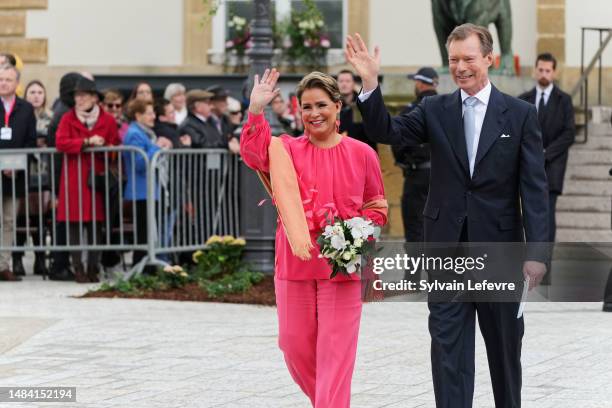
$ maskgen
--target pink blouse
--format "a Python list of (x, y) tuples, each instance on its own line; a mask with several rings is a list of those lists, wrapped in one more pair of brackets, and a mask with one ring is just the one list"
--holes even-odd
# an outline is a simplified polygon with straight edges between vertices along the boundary
[[(293, 255), (282, 224), (278, 222), (276, 234), (275, 275), (277, 279), (292, 280), (329, 279), (331, 268), (325, 259), (318, 257), (319, 251), (316, 241), (326, 223), (326, 217), (332, 218), (338, 216), (344, 220), (358, 215), (370, 219), (378, 225), (384, 225), (387, 221), (385, 213), (373, 209), (362, 210), (363, 205), (371, 200), (384, 199), (384, 190), (379, 160), (375, 151), (366, 144), (350, 137), (343, 137), (336, 146), (329, 148), (316, 147), (306, 136), (294, 137), (282, 134), (281, 139), (285, 148), (292, 160), (298, 179), (299, 188), (314, 248), (310, 261), (303, 261)], [(263, 115), (250, 114), (241, 134), (240, 147), (242, 158), (249, 168), (269, 172), (268, 146), (272, 137), (270, 127)], [(334, 280), (347, 280), (352, 278), (339, 274)], [(360, 279), (357, 275), (352, 279)]]

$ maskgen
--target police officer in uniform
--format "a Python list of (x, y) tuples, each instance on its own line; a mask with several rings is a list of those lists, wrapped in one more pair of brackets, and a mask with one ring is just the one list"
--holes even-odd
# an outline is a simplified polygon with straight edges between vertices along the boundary
[[(404, 183), (401, 204), (403, 222), (406, 242), (423, 242), (423, 211), (428, 194), (430, 171), (430, 153), (428, 143), (415, 146), (392, 145), (392, 151), (397, 165), (402, 168), (404, 176)], [(408, 78), (415, 82), (415, 90), (416, 100), (404, 108), (401, 113), (406, 114), (415, 108), (425, 97), (437, 94), (438, 76), (435, 70), (429, 67), (422, 67), (417, 73), (408, 75)]]

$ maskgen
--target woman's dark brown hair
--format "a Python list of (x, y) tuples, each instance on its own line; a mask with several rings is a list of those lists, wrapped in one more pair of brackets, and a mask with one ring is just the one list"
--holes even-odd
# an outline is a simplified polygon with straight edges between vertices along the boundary
[[(139, 81), (133, 89), (130, 95), (129, 100), (133, 100), (136, 99), (138, 91), (138, 89), (143, 85), (147, 85), (151, 90), (153, 94), (153, 89), (151, 85), (148, 82), (144, 81)], [(155, 95), (152, 95), (152, 99), (154, 96)]]

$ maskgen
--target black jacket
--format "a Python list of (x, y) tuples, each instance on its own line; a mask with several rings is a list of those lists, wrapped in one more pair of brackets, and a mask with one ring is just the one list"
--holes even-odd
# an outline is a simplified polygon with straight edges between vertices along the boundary
[[(15, 105), (10, 115), (8, 124), (12, 131), (12, 135), (11, 140), (0, 140), (0, 149), (4, 150), (7, 149), (30, 148), (36, 147), (36, 139), (37, 135), (36, 128), (36, 119), (32, 105), (23, 99), (16, 97)], [(17, 197), (23, 197), (25, 190), (25, 180), (23, 171), (18, 171), (15, 177), (15, 193)], [(4, 197), (7, 198), (12, 195), (12, 183), (11, 178), (2, 175), (2, 186)], [(0, 103), (0, 121), (1, 127), (5, 127), (5, 111), (3, 103)], [(7, 157), (5, 154), (0, 157)]]
[(376, 152), (377, 148), (376, 141), (368, 137), (364, 128), (363, 122), (360, 111), (357, 107), (356, 102), (358, 99), (358, 94), (355, 92), (353, 96), (353, 102), (350, 104), (343, 104), (340, 114), (340, 125), (339, 127), (340, 133), (346, 132), (348, 136), (352, 137), (365, 143), (372, 147)]
[[(481, 132), (475, 161), (474, 174), (470, 177), (468, 158), (462, 121), (462, 105), (460, 91), (426, 98), (408, 114), (391, 118), (385, 107), (379, 86), (365, 102), (358, 102), (367, 134), (381, 143), (417, 145), (428, 142), (431, 147), (431, 180), (429, 194), (424, 211), (424, 233), (426, 242), (458, 242), (466, 221), (469, 240), (473, 242), (519, 242), (525, 239), (529, 242), (548, 242), (548, 195), (541, 136), (535, 107), (519, 99), (503, 94), (493, 86)], [(545, 253), (529, 253), (529, 259), (546, 261)]]
[(174, 148), (180, 147), (180, 141), (179, 137), (180, 135), (178, 131), (178, 125), (173, 123), (163, 122), (157, 120), (153, 128), (154, 133), (159, 137), (164, 137), (169, 139), (172, 143)]
[[(575, 133), (574, 112), (571, 97), (554, 85), (548, 101), (545, 107), (543, 123), (541, 124), (543, 147), (546, 161), (545, 166), (548, 182), (550, 192), (562, 194), (564, 177), (568, 158), (568, 151), (575, 139)], [(535, 86), (531, 91), (521, 94), (519, 98), (535, 105), (536, 97), (536, 90)]]
[(221, 134), (209, 121), (204, 122), (190, 112), (186, 118), (181, 124), (178, 130), (180, 135), (188, 134), (192, 138), (192, 143), (191, 147), (196, 148), (228, 148), (228, 139)]
[[(415, 146), (405, 145), (392, 145), (391, 148), (397, 165), (401, 167), (406, 171), (412, 170), (414, 166), (430, 161), (430, 151), (429, 144), (425, 143)], [(425, 97), (437, 95), (436, 90), (430, 90), (419, 94), (414, 102), (406, 106), (400, 113), (402, 115), (410, 113), (418, 104), (420, 104)]]

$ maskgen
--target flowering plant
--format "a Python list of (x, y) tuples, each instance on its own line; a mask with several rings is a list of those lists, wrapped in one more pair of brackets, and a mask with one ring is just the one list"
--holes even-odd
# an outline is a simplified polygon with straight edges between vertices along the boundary
[(326, 258), (328, 263), (332, 268), (330, 279), (335, 277), (339, 273), (350, 275), (360, 271), (364, 261), (363, 257), (371, 253), (375, 250), (375, 244), (380, 234), (380, 227), (374, 225), (371, 220), (367, 220), (361, 217), (354, 217), (345, 221), (336, 216), (332, 224), (326, 225), (324, 230), (317, 240), (320, 250), (319, 258)]
[(240, 57), (244, 57), (246, 50), (251, 48), (253, 44), (251, 38), (251, 34), (246, 18), (235, 15), (231, 15), (228, 24), (231, 33), (233, 34), (229, 40), (227, 40), (225, 46), (226, 52), (235, 52)]
[(199, 285), (212, 297), (216, 297), (228, 293), (244, 292), (263, 279), (263, 274), (249, 270), (249, 266), (241, 259), (247, 242), (242, 238), (235, 238), (231, 235), (221, 236), (213, 235), (206, 241), (206, 249), (197, 251), (192, 255), (192, 259), (195, 264), (194, 273)]
[(181, 266), (177, 265), (166, 265), (163, 269), (162, 279), (172, 288), (179, 288), (184, 286), (190, 279), (189, 275)]
[(310, 68), (319, 68), (324, 62), (327, 52), (331, 45), (330, 40), (325, 30), (325, 25), (322, 14), (312, 0), (304, 0), (304, 11), (293, 10), (289, 20), (285, 25), (285, 36), (282, 42), (285, 55), (290, 65), (294, 66), (301, 63)]

